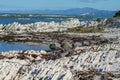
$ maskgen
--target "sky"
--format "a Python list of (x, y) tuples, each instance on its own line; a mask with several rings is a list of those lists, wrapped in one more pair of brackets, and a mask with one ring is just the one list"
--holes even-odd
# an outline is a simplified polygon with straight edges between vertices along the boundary
[(92, 8), (103, 10), (110, 10), (114, 11), (115, 10), (120, 10), (120, 0), (0, 0), (0, 9), (5, 10), (17, 10), (15, 9), (20, 10), (42, 10), (47, 9), (58, 10), (62, 10), (74, 8), (83, 8), (87, 7)]

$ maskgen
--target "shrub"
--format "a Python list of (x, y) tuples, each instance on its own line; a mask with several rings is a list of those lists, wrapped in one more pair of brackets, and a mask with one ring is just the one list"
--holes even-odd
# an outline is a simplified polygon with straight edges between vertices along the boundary
[(115, 13), (114, 17), (120, 17), (120, 11), (119, 11)]
[(77, 27), (68, 29), (65, 31), (63, 32), (67, 32), (80, 33), (92, 33), (103, 32), (104, 30), (104, 26), (93, 26), (87, 27), (79, 26)]

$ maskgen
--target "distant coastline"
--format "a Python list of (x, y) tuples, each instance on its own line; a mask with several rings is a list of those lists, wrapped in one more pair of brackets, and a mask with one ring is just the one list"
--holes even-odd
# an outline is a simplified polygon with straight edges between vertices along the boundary
[(101, 17), (105, 17), (108, 18), (113, 17), (113, 15), (117, 12), (115, 11), (102, 10), (98, 10), (93, 8), (71, 8), (73, 9), (59, 10), (52, 10), (48, 9), (42, 10), (2, 10), (1, 9), (0, 14), (4, 13), (2, 14), (6, 13), (11, 14), (39, 14), (50, 15), (48, 14), (56, 15), (60, 15), (75, 16), (84, 16), (82, 15), (87, 16)]

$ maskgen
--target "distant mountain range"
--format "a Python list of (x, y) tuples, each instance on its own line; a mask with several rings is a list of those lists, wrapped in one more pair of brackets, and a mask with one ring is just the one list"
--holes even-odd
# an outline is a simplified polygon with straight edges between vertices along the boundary
[(72, 8), (74, 9), (60, 10), (52, 10), (48, 9), (42, 10), (1, 10), (0, 13), (17, 13), (32, 14), (54, 14), (67, 15), (82, 16), (89, 16), (100, 17), (104, 17), (108, 18), (114, 16), (114, 13), (115, 15), (116, 11), (100, 10), (99, 10), (91, 8)]

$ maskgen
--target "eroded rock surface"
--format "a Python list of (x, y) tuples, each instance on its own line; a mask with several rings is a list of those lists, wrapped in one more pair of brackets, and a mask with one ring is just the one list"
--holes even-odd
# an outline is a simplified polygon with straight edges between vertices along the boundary
[(72, 50), (75, 52), (71, 53), (68, 52), (60, 53), (60, 55), (55, 55), (53, 51), (48, 52), (44, 51), (15, 51), (5, 52), (0, 54), (0, 79), (3, 80), (3, 79), (6, 80), (80, 80), (84, 79), (86, 80), (93, 79), (95, 80), (96, 78), (103, 79), (107, 78), (108, 79), (115, 79), (119, 80), (120, 78), (120, 48), (119, 44), (106, 44), (108, 45), (96, 46), (92, 46), (77, 47), (74, 49)]

